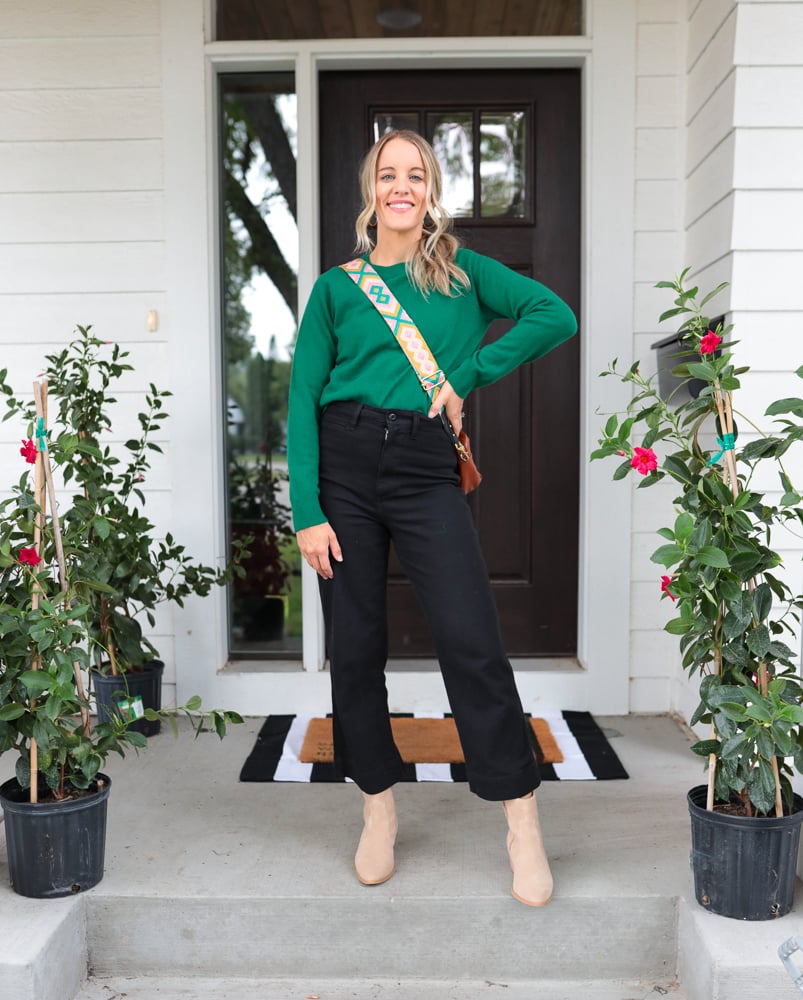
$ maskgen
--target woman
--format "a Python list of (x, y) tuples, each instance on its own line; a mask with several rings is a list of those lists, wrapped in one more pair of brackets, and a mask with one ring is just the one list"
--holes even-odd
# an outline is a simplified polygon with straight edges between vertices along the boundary
[[(335, 764), (340, 776), (352, 777), (364, 795), (364, 827), (355, 858), (356, 875), (363, 884), (378, 884), (393, 876), (397, 825), (392, 786), (402, 775), (402, 762), (391, 735), (384, 673), (387, 655), (386, 582), (390, 539), (427, 615), (464, 754), (470, 789), (484, 799), (502, 802), (509, 826), (507, 841), (513, 875), (513, 895), (526, 905), (544, 906), (552, 896), (552, 879), (542, 842), (534, 793), (540, 779), (511, 666), (506, 658), (486, 568), (459, 479), (455, 449), (440, 411), (459, 434), (466, 395), (548, 352), (577, 331), (573, 312), (546, 287), (458, 244), (441, 203), (441, 173), (431, 146), (415, 132), (395, 131), (382, 136), (365, 157), (360, 177), (364, 207), (356, 222), (357, 247), (418, 326), (445, 378), (431, 405), (409, 361), (373, 303), (340, 267), (324, 273), (314, 286), (299, 329), (290, 388), (288, 443), (291, 500), (299, 550), (319, 576), (331, 670)], [(498, 317), (512, 318), (517, 324), (494, 344), (479, 347), (486, 328)]]

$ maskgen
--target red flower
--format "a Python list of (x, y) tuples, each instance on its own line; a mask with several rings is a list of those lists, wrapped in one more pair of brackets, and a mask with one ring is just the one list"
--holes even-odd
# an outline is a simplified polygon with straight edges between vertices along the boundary
[(709, 329), (707, 333), (702, 337), (699, 346), (700, 354), (713, 354), (716, 350), (718, 346), (722, 341), (722, 338), (713, 331)]
[(630, 463), (631, 467), (635, 469), (642, 475), (646, 475), (657, 468), (658, 464), (657, 457), (651, 448), (646, 449), (641, 447), (634, 447), (634, 455)]
[(19, 562), (23, 564), (28, 564), (32, 566), (38, 565), (40, 561), (40, 557), (34, 547), (26, 548), (24, 547), (19, 550)]
[(663, 593), (670, 597), (673, 602), (676, 600), (676, 597), (670, 592), (669, 587), (671, 583), (671, 577), (667, 575), (661, 576), (661, 589)]
[(20, 449), (20, 453), (25, 459), (28, 464), (35, 464), (36, 460), (37, 450), (33, 440), (29, 439), (28, 440), (22, 439), (22, 443), (23, 447)]

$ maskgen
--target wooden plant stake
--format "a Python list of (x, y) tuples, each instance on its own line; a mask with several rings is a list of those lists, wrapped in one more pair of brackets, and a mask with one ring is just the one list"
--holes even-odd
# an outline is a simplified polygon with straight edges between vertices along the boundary
[[(42, 546), (42, 536), (46, 520), (46, 503), (47, 499), (44, 455), (37, 436), (36, 445), (35, 474), (35, 497), (38, 509), (35, 519), (34, 536), (34, 547), (38, 563)], [(29, 794), (30, 803), (38, 803), (38, 748), (35, 738), (32, 737), (30, 747), (30, 772), (31, 776)], [(44, 417), (46, 410), (46, 386), (43, 394), (38, 392), (39, 383), (34, 381), (34, 394), (37, 401), (37, 416), (40, 406)], [(38, 584), (33, 589), (31, 604), (33, 610), (37, 610), (40, 606), (41, 589)], [(32, 670), (41, 669), (41, 659), (38, 655), (32, 658)], [(32, 697), (31, 708), (35, 707), (36, 700)]]
[[(47, 453), (47, 383), (45, 379), (42, 383), (34, 382), (34, 391), (37, 419), (37, 462), (41, 457), (51, 509), (51, 523), (53, 527), (54, 540), (59, 570), (60, 589), (66, 596), (68, 584), (65, 559), (56, 502), (52, 471)], [(82, 728), (84, 735), (89, 734), (91, 723), (79, 662), (73, 661), (73, 667), (77, 693), (82, 704), (81, 710)]]

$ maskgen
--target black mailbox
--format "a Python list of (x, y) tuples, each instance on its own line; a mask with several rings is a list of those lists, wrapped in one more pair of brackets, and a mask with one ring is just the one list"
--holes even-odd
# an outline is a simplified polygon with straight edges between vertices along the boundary
[[(693, 377), (685, 380), (672, 375), (672, 370), (680, 364), (702, 360), (698, 350), (692, 349), (683, 341), (686, 331), (682, 330), (650, 345), (657, 353), (658, 389), (662, 398), (667, 399), (672, 395), (672, 402), (681, 403), (690, 398), (696, 399), (706, 384), (704, 380)], [(720, 324), (724, 324), (724, 316), (710, 320), (709, 328), (715, 330)], [(721, 352), (717, 350), (713, 356), (718, 358)]]

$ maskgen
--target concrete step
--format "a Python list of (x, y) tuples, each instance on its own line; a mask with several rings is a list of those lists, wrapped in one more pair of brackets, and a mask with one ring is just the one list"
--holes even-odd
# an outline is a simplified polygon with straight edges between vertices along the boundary
[[(779, 957), (777, 948), (790, 938), (803, 935), (803, 905), (800, 901), (787, 916), (774, 920), (750, 922), (715, 916), (702, 909), (693, 899), (679, 901), (679, 973), (690, 1000), (788, 1000), (801, 999), (801, 993)], [(798, 972), (803, 971), (803, 953), (796, 951), (791, 957)], [(798, 885), (798, 899), (803, 895), (803, 889)]]
[(98, 975), (214, 975), (268, 978), (297, 976), (300, 970), (311, 976), (353, 979), (367, 974), (390, 979), (409, 975), (411, 968), (425, 979), (576, 979), (578, 974), (600, 979), (672, 979), (676, 965), (676, 900), (659, 897), (632, 896), (615, 900), (586, 897), (557, 898), (543, 911), (526, 908), (501, 892), (487, 895), (404, 895), (388, 887), (374, 887), (360, 899), (345, 896), (256, 899), (221, 897), (216, 899), (111, 897), (93, 896), (87, 900), (87, 940), (91, 967)]
[(320, 980), (316, 978), (272, 980), (120, 978), (114, 977), (109, 979), (92, 978), (75, 1000), (216, 1000), (497, 1000), (643, 1000), (687, 1000), (676, 981), (659, 983), (653, 982), (548, 981), (528, 982), (481, 980), (462, 980), (448, 982), (415, 978), (396, 979)]

